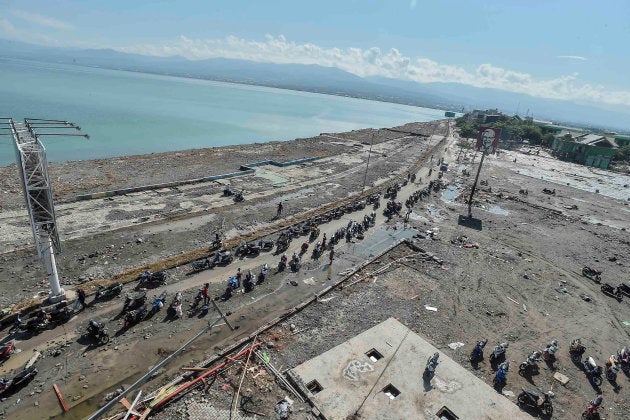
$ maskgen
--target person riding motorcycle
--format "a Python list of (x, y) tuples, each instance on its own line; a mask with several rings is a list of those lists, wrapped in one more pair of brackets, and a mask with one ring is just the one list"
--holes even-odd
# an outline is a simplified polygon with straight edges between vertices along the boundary
[(98, 323), (97, 321), (91, 320), (89, 321), (88, 332), (91, 334), (95, 335), (103, 328), (102, 324)]
[(545, 350), (543, 352), (542, 356), (545, 361), (547, 361), (551, 360), (555, 358), (555, 354), (559, 348), (557, 340), (554, 339), (550, 344), (546, 346)]
[(305, 241), (301, 246), (301, 251), (302, 253), (306, 253), (309, 245), (308, 242)]

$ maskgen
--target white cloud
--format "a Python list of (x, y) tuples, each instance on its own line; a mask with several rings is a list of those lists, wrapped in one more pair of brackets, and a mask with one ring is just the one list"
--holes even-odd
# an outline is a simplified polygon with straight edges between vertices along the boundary
[(26, 11), (14, 10), (12, 14), (22, 20), (32, 23), (36, 25), (55, 29), (60, 30), (69, 30), (73, 29), (73, 26), (67, 23), (57, 19)]
[(413, 58), (403, 55), (395, 47), (385, 52), (376, 47), (367, 49), (353, 48), (326, 48), (310, 43), (299, 44), (288, 40), (283, 36), (268, 36), (262, 41), (248, 40), (231, 36), (221, 39), (193, 39), (183, 36), (173, 42), (162, 44), (137, 45), (118, 49), (122, 51), (157, 56), (169, 56), (178, 55), (193, 60), (197, 60), (218, 57), (249, 60), (261, 62), (315, 64), (328, 67), (336, 67), (359, 76), (380, 76), (423, 83), (434, 82), (451, 82), (486, 88), (494, 88), (512, 92), (528, 94), (536, 97), (630, 106), (630, 91), (610, 91), (600, 85), (596, 86), (578, 81), (577, 74), (563, 75), (549, 79), (539, 79), (529, 74), (498, 67), (488, 63), (482, 64), (472, 71), (459, 66), (439, 63), (428, 58), (420, 57)]
[(38, 44), (57, 46), (60, 44), (58, 41), (44, 34), (34, 31), (22, 29), (20, 27), (15, 25), (6, 18), (0, 18), (0, 37), (13, 40)]
[(558, 58), (565, 59), (579, 60), (581, 61), (585, 61), (588, 59), (582, 56), (572, 55), (560, 55), (556, 57)]

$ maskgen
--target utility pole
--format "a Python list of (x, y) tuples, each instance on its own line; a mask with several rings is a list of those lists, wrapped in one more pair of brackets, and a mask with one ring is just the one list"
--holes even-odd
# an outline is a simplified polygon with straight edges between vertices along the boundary
[(368, 171), (370, 160), (372, 148), (374, 140), (374, 130), (372, 130), (372, 133), (370, 146), (368, 154), (367, 165), (366, 163), (366, 168), (364, 176), (364, 180), (361, 193), (362, 192), (363, 192), (365, 188), (366, 184)]
[[(481, 127), (480, 128), (477, 141), (477, 150), (482, 152), (481, 158), (475, 179), (471, 189), (471, 193), (468, 202), (468, 219), (472, 218), (472, 207), (473, 197), (476, 190), (478, 180), (483, 163), (486, 154), (495, 152), (498, 141), (500, 138), (501, 128)], [(474, 163), (474, 156), (473, 161)]]
[(89, 138), (88, 134), (81, 134), (55, 131), (43, 133), (38, 130), (54, 129), (72, 129), (80, 131), (80, 127), (67, 121), (25, 118), (23, 122), (17, 122), (10, 118), (0, 118), (0, 129), (9, 132), (2, 135), (12, 135), (16, 149), (17, 165), (21, 175), (21, 180), (34, 238), (35, 246), (39, 257), (43, 260), (50, 286), (49, 303), (55, 303), (65, 299), (65, 292), (62, 288), (60, 283), (54, 254), (62, 251), (58, 233), (53, 200), (52, 186), (49, 177), (45, 147), (39, 139), (43, 136), (77, 136)]

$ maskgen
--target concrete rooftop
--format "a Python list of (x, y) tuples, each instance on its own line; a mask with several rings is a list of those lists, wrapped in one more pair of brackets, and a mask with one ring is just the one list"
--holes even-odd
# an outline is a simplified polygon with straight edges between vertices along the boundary
[[(358, 410), (362, 418), (377, 419), (437, 419), (438, 410), (446, 407), (460, 419), (532, 419), (529, 415), (521, 411), (514, 402), (499, 394), (492, 388), (440, 351), (440, 362), (435, 375), (430, 382), (423, 380), (422, 375), (427, 359), (438, 350), (394, 318), (389, 319), (289, 371), (290, 377), (305, 390), (315, 407), (328, 419), (344, 419)], [(377, 360), (367, 355), (374, 349), (382, 357)], [(320, 391), (310, 392), (307, 388), (313, 389), (314, 380), (321, 387)], [(399, 391), (399, 395), (393, 397), (389, 384)]]

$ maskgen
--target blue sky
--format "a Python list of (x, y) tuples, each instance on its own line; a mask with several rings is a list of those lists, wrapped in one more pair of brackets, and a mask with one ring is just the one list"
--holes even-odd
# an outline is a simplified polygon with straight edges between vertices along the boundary
[(0, 0), (0, 38), (60, 46), (107, 48), (152, 55), (181, 55), (191, 59), (218, 57), (242, 58), (260, 61), (289, 62), (335, 66), (362, 76), (382, 76), (421, 82), (456, 82), (584, 103), (630, 108), (630, 46), (630, 1), (540, 0), (405, 0), (369, 1), (319, 0), (315, 2), (285, 1), (127, 1), (20, 1)]

